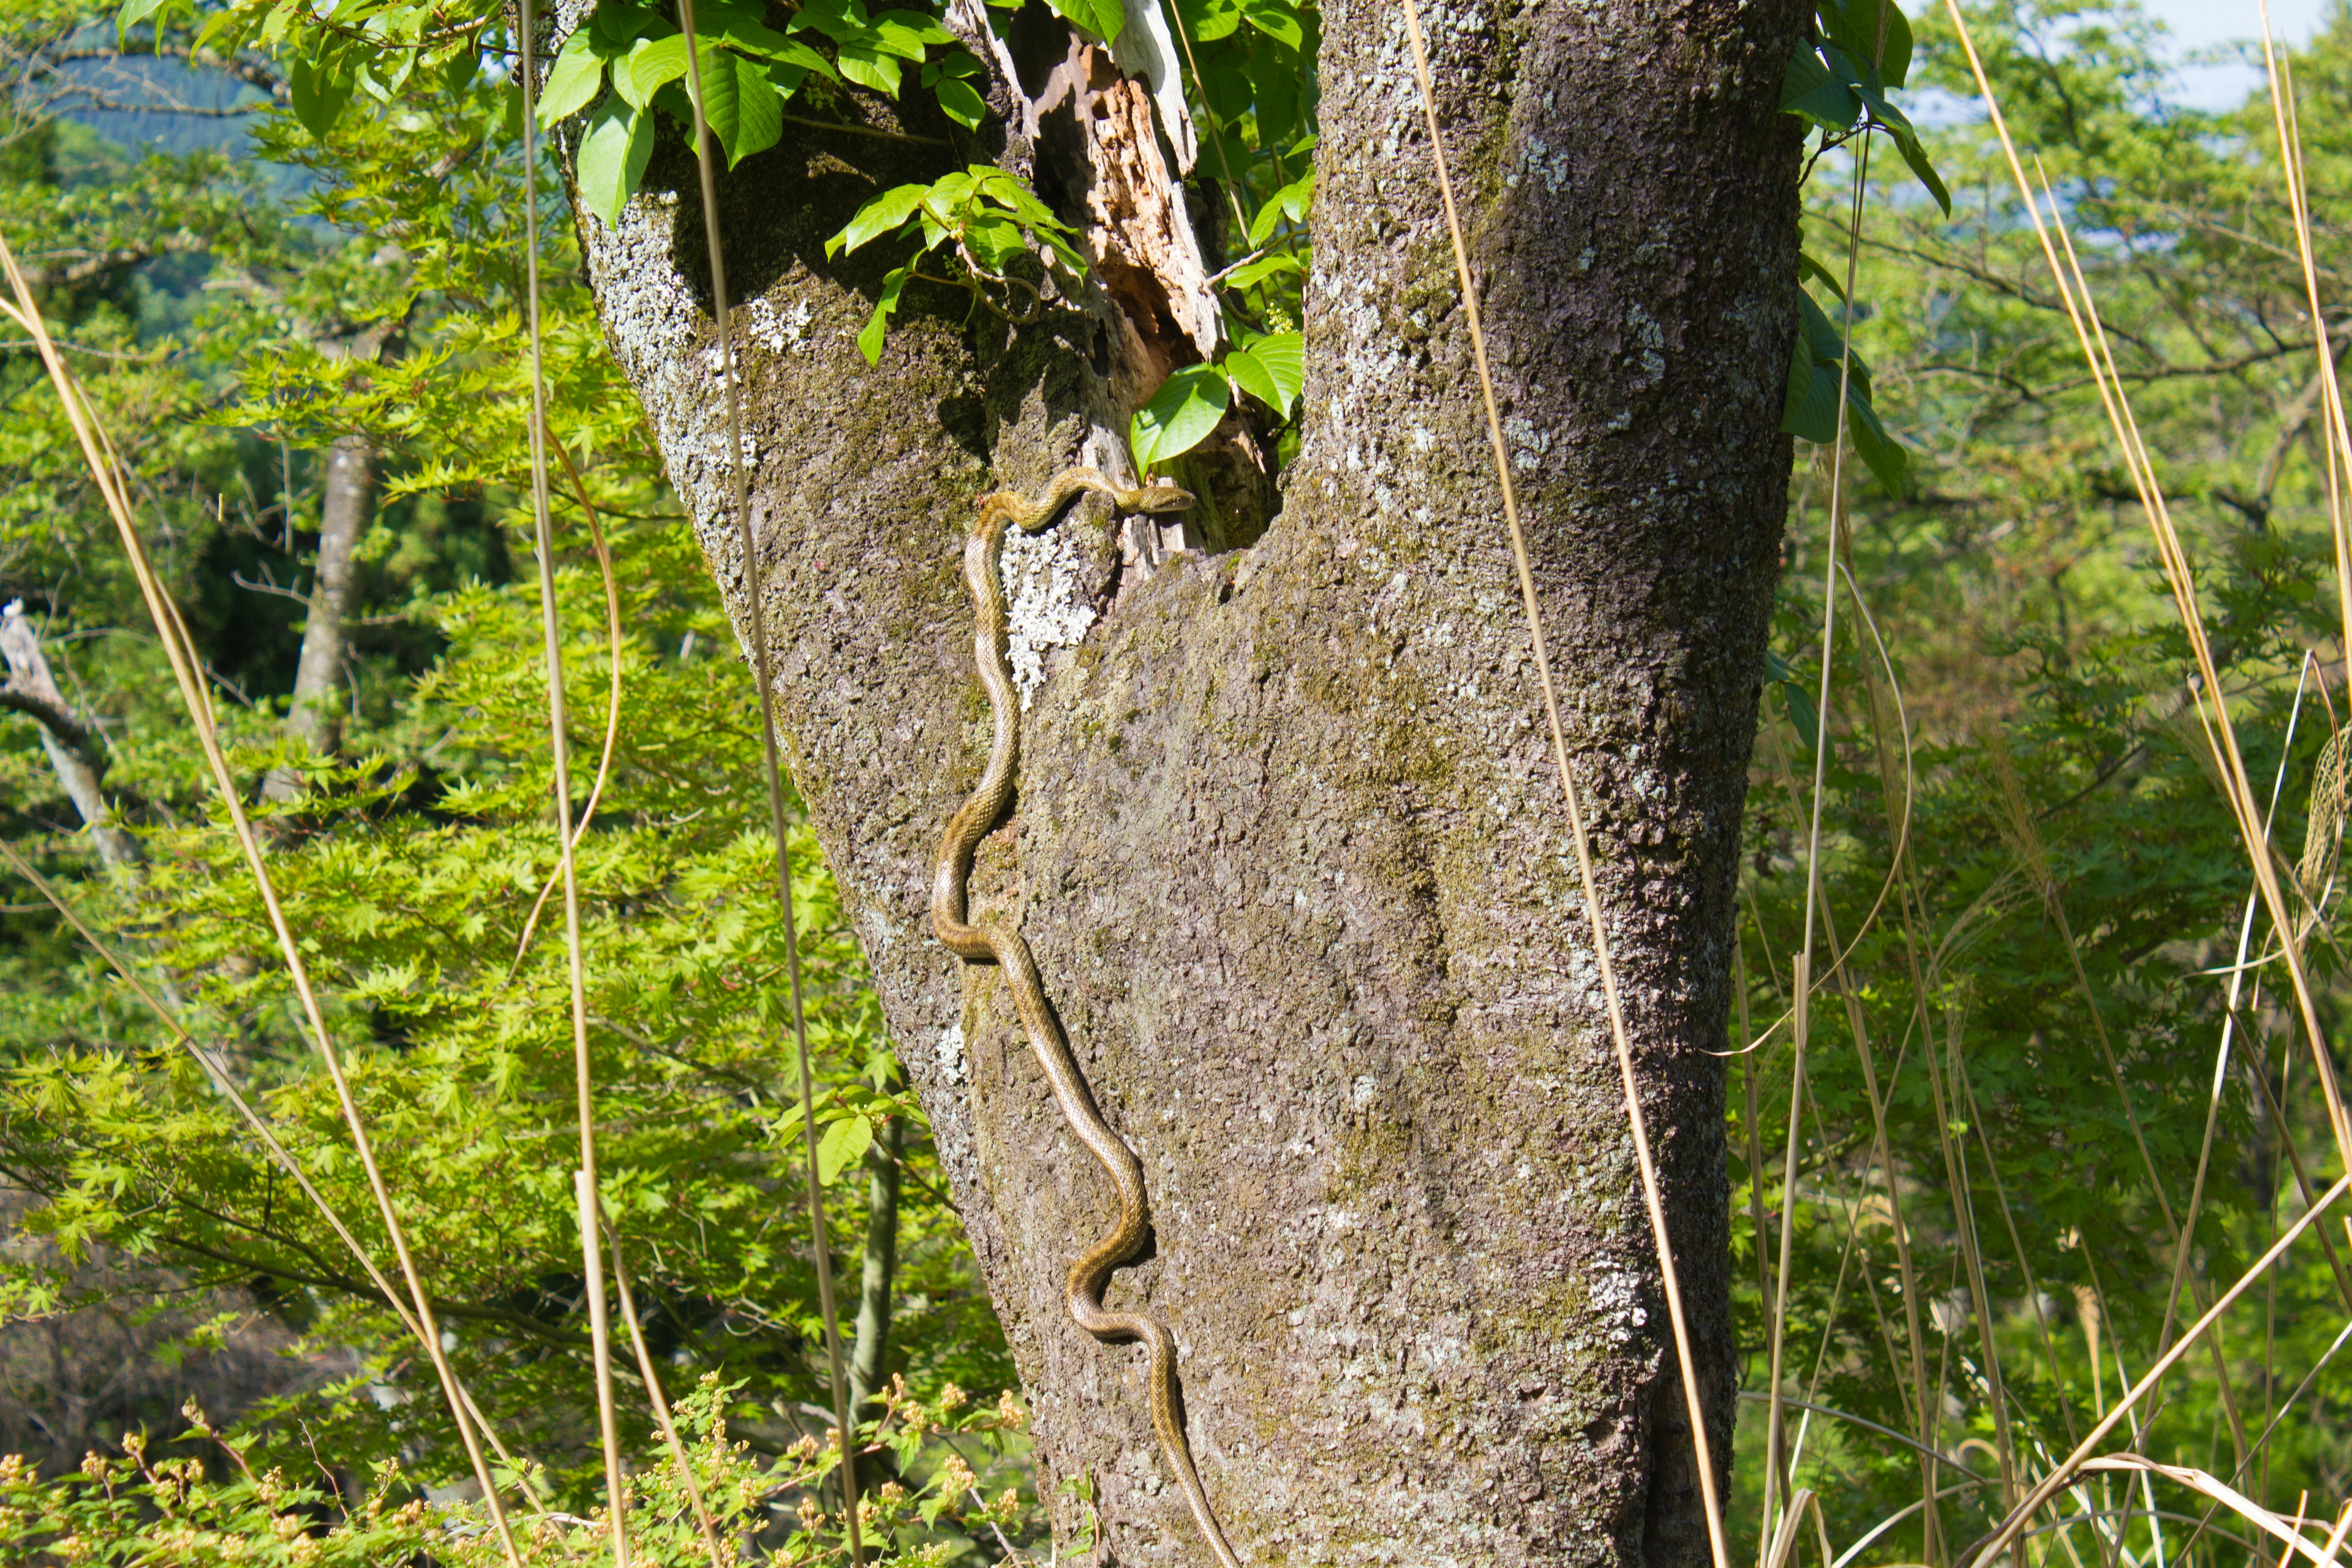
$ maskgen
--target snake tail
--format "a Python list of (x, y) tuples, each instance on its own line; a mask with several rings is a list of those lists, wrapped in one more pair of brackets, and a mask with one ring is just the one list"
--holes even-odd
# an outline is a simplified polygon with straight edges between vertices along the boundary
[(1178, 1414), (1175, 1342), (1167, 1326), (1148, 1314), (1108, 1310), (1102, 1294), (1115, 1270), (1138, 1255), (1150, 1222), (1141, 1163), (1102, 1118), (1045, 996), (1031, 951), (1021, 934), (994, 921), (971, 922), (967, 883), (976, 846), (1002, 817), (1013, 797), (1019, 750), (1019, 710), (1009, 659), (1009, 615), (1000, 571), (1003, 542), (1011, 526), (1040, 532), (1081, 494), (1101, 494), (1121, 511), (1165, 512), (1190, 506), (1192, 497), (1171, 485), (1123, 488), (1092, 468), (1076, 468), (1059, 473), (1034, 501), (1008, 491), (983, 497), (963, 550), (963, 577), (975, 611), (974, 658), (992, 708), (992, 743), (981, 783), (948, 824), (936, 858), (930, 908), (934, 931), (945, 946), (966, 961), (992, 961), (1000, 966), (1030, 1044), (1066, 1123), (1092, 1154), (1118, 1192), (1118, 1222), (1070, 1266), (1065, 1292), (1068, 1311), (1079, 1327), (1103, 1342), (1139, 1342), (1147, 1350), (1151, 1423), (1168, 1465), (1219, 1568), (1243, 1568), (1210, 1504)]

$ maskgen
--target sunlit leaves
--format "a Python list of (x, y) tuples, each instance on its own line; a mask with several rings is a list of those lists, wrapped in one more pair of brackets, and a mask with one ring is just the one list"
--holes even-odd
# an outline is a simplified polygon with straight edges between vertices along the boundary
[(299, 58), (293, 63), (289, 75), (289, 98), (296, 119), (315, 137), (324, 140), (352, 94), (352, 80), (326, 64)]
[(1102, 42), (1114, 41), (1125, 27), (1126, 17), (1122, 0), (1047, 0), (1055, 13)]
[(620, 212), (642, 179), (654, 146), (652, 111), (633, 107), (614, 95), (607, 98), (592, 116), (580, 145), (577, 162), (577, 183), (581, 199), (589, 211), (608, 225), (617, 223)]
[(1209, 436), (1231, 405), (1224, 375), (1214, 366), (1194, 365), (1176, 370), (1130, 419), (1129, 450), (1138, 468), (1149, 471), (1160, 463), (1187, 452)]
[(593, 33), (586, 28), (575, 31), (561, 50), (538, 97), (537, 111), (542, 130), (585, 107), (593, 100), (604, 79), (604, 63), (593, 47)]
[[(962, 261), (972, 276), (1034, 291), (1034, 285), (1007, 272), (1015, 262), (1039, 250), (1074, 279), (1084, 276), (1087, 266), (1073, 243), (1074, 235), (1022, 181), (990, 164), (974, 164), (928, 185), (902, 184), (871, 197), (843, 229), (825, 241), (827, 256), (850, 253), (889, 234), (920, 237), (917, 254), (943, 250)], [(886, 278), (875, 313), (856, 341), (870, 363), (878, 363), (883, 335), (911, 273), (911, 265), (893, 269)]]
[(1304, 383), (1304, 353), (1302, 334), (1294, 331), (1263, 335), (1228, 353), (1221, 363), (1228, 376), (1244, 390), (1287, 420)]

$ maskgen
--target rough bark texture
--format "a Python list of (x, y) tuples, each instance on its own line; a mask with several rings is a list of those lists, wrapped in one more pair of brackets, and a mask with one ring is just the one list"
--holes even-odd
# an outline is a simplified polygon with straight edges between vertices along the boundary
[[(1105, 1115), (1139, 1152), (1152, 1190), (1156, 1249), (1110, 1292), (1163, 1315), (1180, 1340), (1190, 1434), (1210, 1491), (1244, 1558), (1262, 1563), (1697, 1564), (1707, 1552), (1673, 1352), (1486, 444), (1455, 284), (1396, 6), (1327, 3), (1305, 440), (1280, 516), (1250, 550), (1150, 560), (1083, 515), (1006, 552), (1026, 721), (1016, 814), (982, 847), (974, 904), (1019, 920)], [(1440, 102), (1493, 340), (1505, 416), (1676, 1244), (1717, 1456), (1729, 1453), (1732, 1383), (1722, 1090), (1735, 853), (1790, 454), (1776, 428), (1793, 319), (1795, 142), (1774, 110), (1799, 12), (1788, 0), (1482, 2), (1428, 8)], [(1151, 1442), (1138, 1356), (1079, 1333), (1060, 1303), (1066, 1260), (1104, 1227), (1108, 1186), (1062, 1125), (994, 973), (953, 963), (929, 940), (924, 910), (930, 853), (987, 749), (957, 554), (977, 494), (1034, 484), (1100, 443), (1129, 363), (1102, 300), (1021, 336), (967, 325), (961, 300), (914, 292), (877, 372), (852, 346), (888, 256), (828, 263), (821, 245), (877, 187), (934, 175), (971, 153), (808, 132), (722, 182), (756, 529), (790, 764), (845, 895), (1035, 1409), (1044, 1483), (1091, 1475), (1118, 1563), (1205, 1561)], [(744, 606), (691, 168), (668, 146), (615, 230), (580, 219), (607, 331), (641, 395), (740, 626)]]
[[(375, 485), (375, 455), (368, 437), (349, 433), (336, 440), (329, 452), (323, 489), (320, 530), (304, 629), (286, 728), (314, 752), (332, 752), (339, 743), (344, 701), (346, 634), (357, 547), (372, 521)], [(288, 799), (299, 793), (299, 774), (276, 770), (265, 782), (265, 792), (273, 799)]]
[(102, 862), (112, 870), (136, 870), (145, 860), (137, 840), (121, 826), (101, 786), (109, 761), (103, 740), (58, 687), (40, 646), (38, 634), (16, 601), (0, 611), (0, 662), (5, 662), (7, 680), (0, 686), (0, 707), (24, 712), (39, 721), (43, 745), (58, 780), (92, 836)]

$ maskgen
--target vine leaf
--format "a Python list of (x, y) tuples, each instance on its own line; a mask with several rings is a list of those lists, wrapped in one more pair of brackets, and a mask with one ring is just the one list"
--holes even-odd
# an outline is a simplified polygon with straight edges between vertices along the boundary
[(595, 50), (593, 31), (581, 27), (570, 36), (553, 64), (537, 103), (539, 125), (542, 131), (587, 106), (595, 97), (604, 79), (604, 60)]
[(878, 366), (888, 320), (898, 307), (901, 291), (911, 272), (911, 267), (902, 267), (887, 273), (874, 315), (856, 341), (870, 366)]
[(299, 122), (316, 138), (323, 141), (352, 97), (353, 84), (350, 77), (339, 74), (322, 61), (296, 60), (289, 73), (289, 86), (292, 110)]
[(1066, 19), (1106, 43), (1115, 41), (1127, 24), (1122, 0), (1048, 0), (1052, 9)]
[(1224, 375), (1215, 365), (1192, 365), (1177, 370), (1135, 414), (1130, 423), (1129, 444), (1135, 464), (1147, 470), (1195, 447), (1213, 430), (1230, 406), (1230, 394)]
[(1287, 418), (1304, 384), (1303, 335), (1293, 331), (1261, 336), (1226, 354), (1222, 366), (1238, 386)]
[(591, 213), (609, 226), (616, 223), (622, 208), (641, 182), (654, 146), (652, 112), (633, 107), (616, 95), (607, 95), (592, 116), (577, 156), (577, 182), (583, 202)]
[[(1807, 293), (1800, 289), (1801, 325), (1795, 338), (1781, 429), (1808, 440), (1825, 445), (1835, 438), (1838, 394), (1846, 343), (1836, 327)], [(1867, 365), (1857, 352), (1853, 357), (1847, 400), (1847, 430), (1858, 454), (1889, 492), (1899, 493), (1907, 468), (1907, 454), (1885, 429), (1873, 405), (1871, 379)]]

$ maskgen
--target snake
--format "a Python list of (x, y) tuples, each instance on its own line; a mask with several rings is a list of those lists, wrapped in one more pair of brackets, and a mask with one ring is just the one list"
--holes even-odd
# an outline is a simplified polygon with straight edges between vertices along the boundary
[(1040, 982), (1035, 962), (1023, 935), (1004, 923), (968, 919), (968, 882), (976, 845), (1000, 821), (1013, 795), (1020, 743), (1018, 702), (1010, 668), (1008, 608), (1000, 573), (1003, 544), (1012, 526), (1034, 535), (1053, 525), (1071, 501), (1087, 493), (1104, 497), (1118, 512), (1153, 514), (1181, 510), (1194, 504), (1192, 494), (1162, 480), (1125, 487), (1094, 468), (1074, 467), (1056, 474), (1034, 500), (1010, 490), (982, 496), (962, 551), (962, 575), (975, 611), (975, 660), (992, 708), (992, 737), (983, 777), (945, 829), (936, 858), (930, 906), (932, 929), (945, 947), (967, 962), (993, 962), (1004, 976), (1030, 1044), (1066, 1123), (1098, 1163), (1117, 1190), (1120, 1215), (1115, 1226), (1069, 1266), (1066, 1303), (1077, 1326), (1102, 1342), (1140, 1342), (1148, 1349), (1150, 1415), (1159, 1445), (1220, 1568), (1242, 1568), (1216, 1518), (1199, 1476), (1177, 1408), (1176, 1346), (1169, 1327), (1148, 1314), (1107, 1309), (1102, 1294), (1114, 1270), (1136, 1258), (1150, 1221), (1141, 1163), (1097, 1110)]

